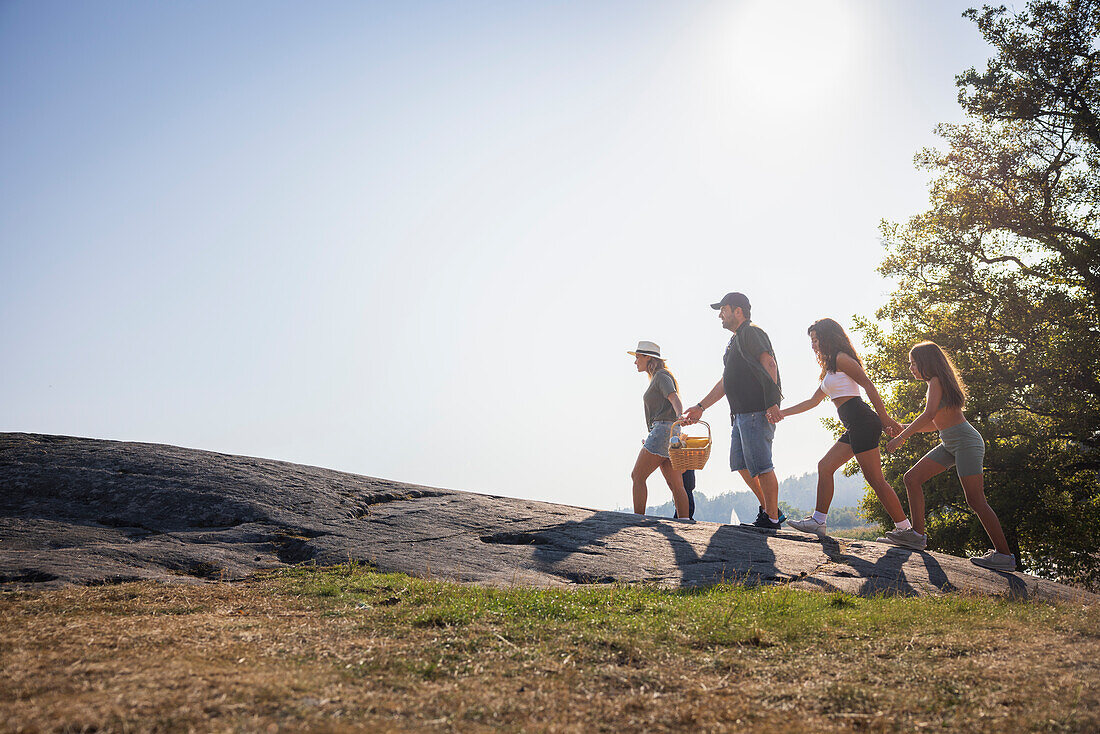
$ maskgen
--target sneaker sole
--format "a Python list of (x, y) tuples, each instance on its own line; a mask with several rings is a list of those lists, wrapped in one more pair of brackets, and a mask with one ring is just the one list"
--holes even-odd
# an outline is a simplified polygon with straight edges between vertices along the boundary
[(741, 527), (753, 528), (753, 529), (772, 532), (776, 532), (782, 528), (777, 528), (765, 527), (759, 526), (752, 523), (741, 523)]
[(815, 535), (819, 537), (828, 537), (828, 534), (826, 530), (810, 529), (809, 530), (800, 528), (795, 526), (788, 522), (787, 524), (790, 529), (803, 533)]
[(889, 538), (881, 536), (875, 539), (878, 542), (883, 543), (897, 547), (915, 551), (922, 552), (926, 550), (926, 547), (917, 547), (899, 543)]
[(1016, 567), (1014, 566), (1010, 568), (1007, 566), (991, 564), (980, 562), (974, 558), (970, 558), (971, 563), (979, 567), (989, 570), (1012, 573), (1016, 571)]

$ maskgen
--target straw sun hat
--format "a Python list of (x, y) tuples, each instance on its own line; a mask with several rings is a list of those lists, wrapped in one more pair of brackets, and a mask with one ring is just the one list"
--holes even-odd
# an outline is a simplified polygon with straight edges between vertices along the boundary
[(661, 359), (660, 346), (653, 342), (644, 340), (639, 342), (636, 351), (628, 351), (627, 353), (633, 356), (643, 355)]

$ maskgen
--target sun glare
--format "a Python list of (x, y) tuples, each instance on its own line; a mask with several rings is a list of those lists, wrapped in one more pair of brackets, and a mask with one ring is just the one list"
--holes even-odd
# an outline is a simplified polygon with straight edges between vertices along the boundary
[(746, 102), (779, 106), (803, 105), (808, 101), (832, 95), (842, 86), (854, 63), (855, 19), (846, 4), (805, 0), (793, 2), (759, 1), (741, 4), (731, 20), (732, 29), (728, 36), (730, 69), (735, 93)]

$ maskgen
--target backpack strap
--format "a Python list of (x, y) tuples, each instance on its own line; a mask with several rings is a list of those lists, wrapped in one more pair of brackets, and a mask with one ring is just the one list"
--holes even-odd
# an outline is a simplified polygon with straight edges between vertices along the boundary
[[(782, 392), (777, 382), (773, 381), (758, 360), (753, 360), (749, 358), (744, 351), (739, 337), (743, 330), (739, 330), (733, 337), (733, 340), (741, 357), (748, 363), (757, 380), (765, 394), (767, 396), (769, 385), (774, 386), (778, 391), (780, 399), (782, 398)], [(757, 328), (750, 323), (746, 325), (750, 328)], [(767, 382), (764, 381), (766, 376)]]

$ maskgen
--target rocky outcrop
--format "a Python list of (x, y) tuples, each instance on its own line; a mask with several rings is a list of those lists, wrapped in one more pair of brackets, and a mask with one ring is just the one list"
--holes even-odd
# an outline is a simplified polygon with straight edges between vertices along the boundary
[(817, 538), (792, 531), (767, 532), (746, 527), (664, 519), (413, 485), (276, 461), (156, 445), (55, 436), (0, 433), (0, 582), (7, 586), (110, 583), (140, 579), (183, 581), (240, 578), (258, 570), (308, 562), (328, 565), (355, 560), (383, 570), (483, 584), (561, 585), (618, 582), (650, 582), (677, 587), (729, 581), (748, 584), (788, 583), (797, 587), (868, 595), (882, 592), (911, 595), (963, 592), (1092, 602), (1097, 598), (1074, 588), (1019, 573), (998, 573), (977, 568), (964, 559), (869, 542)]

